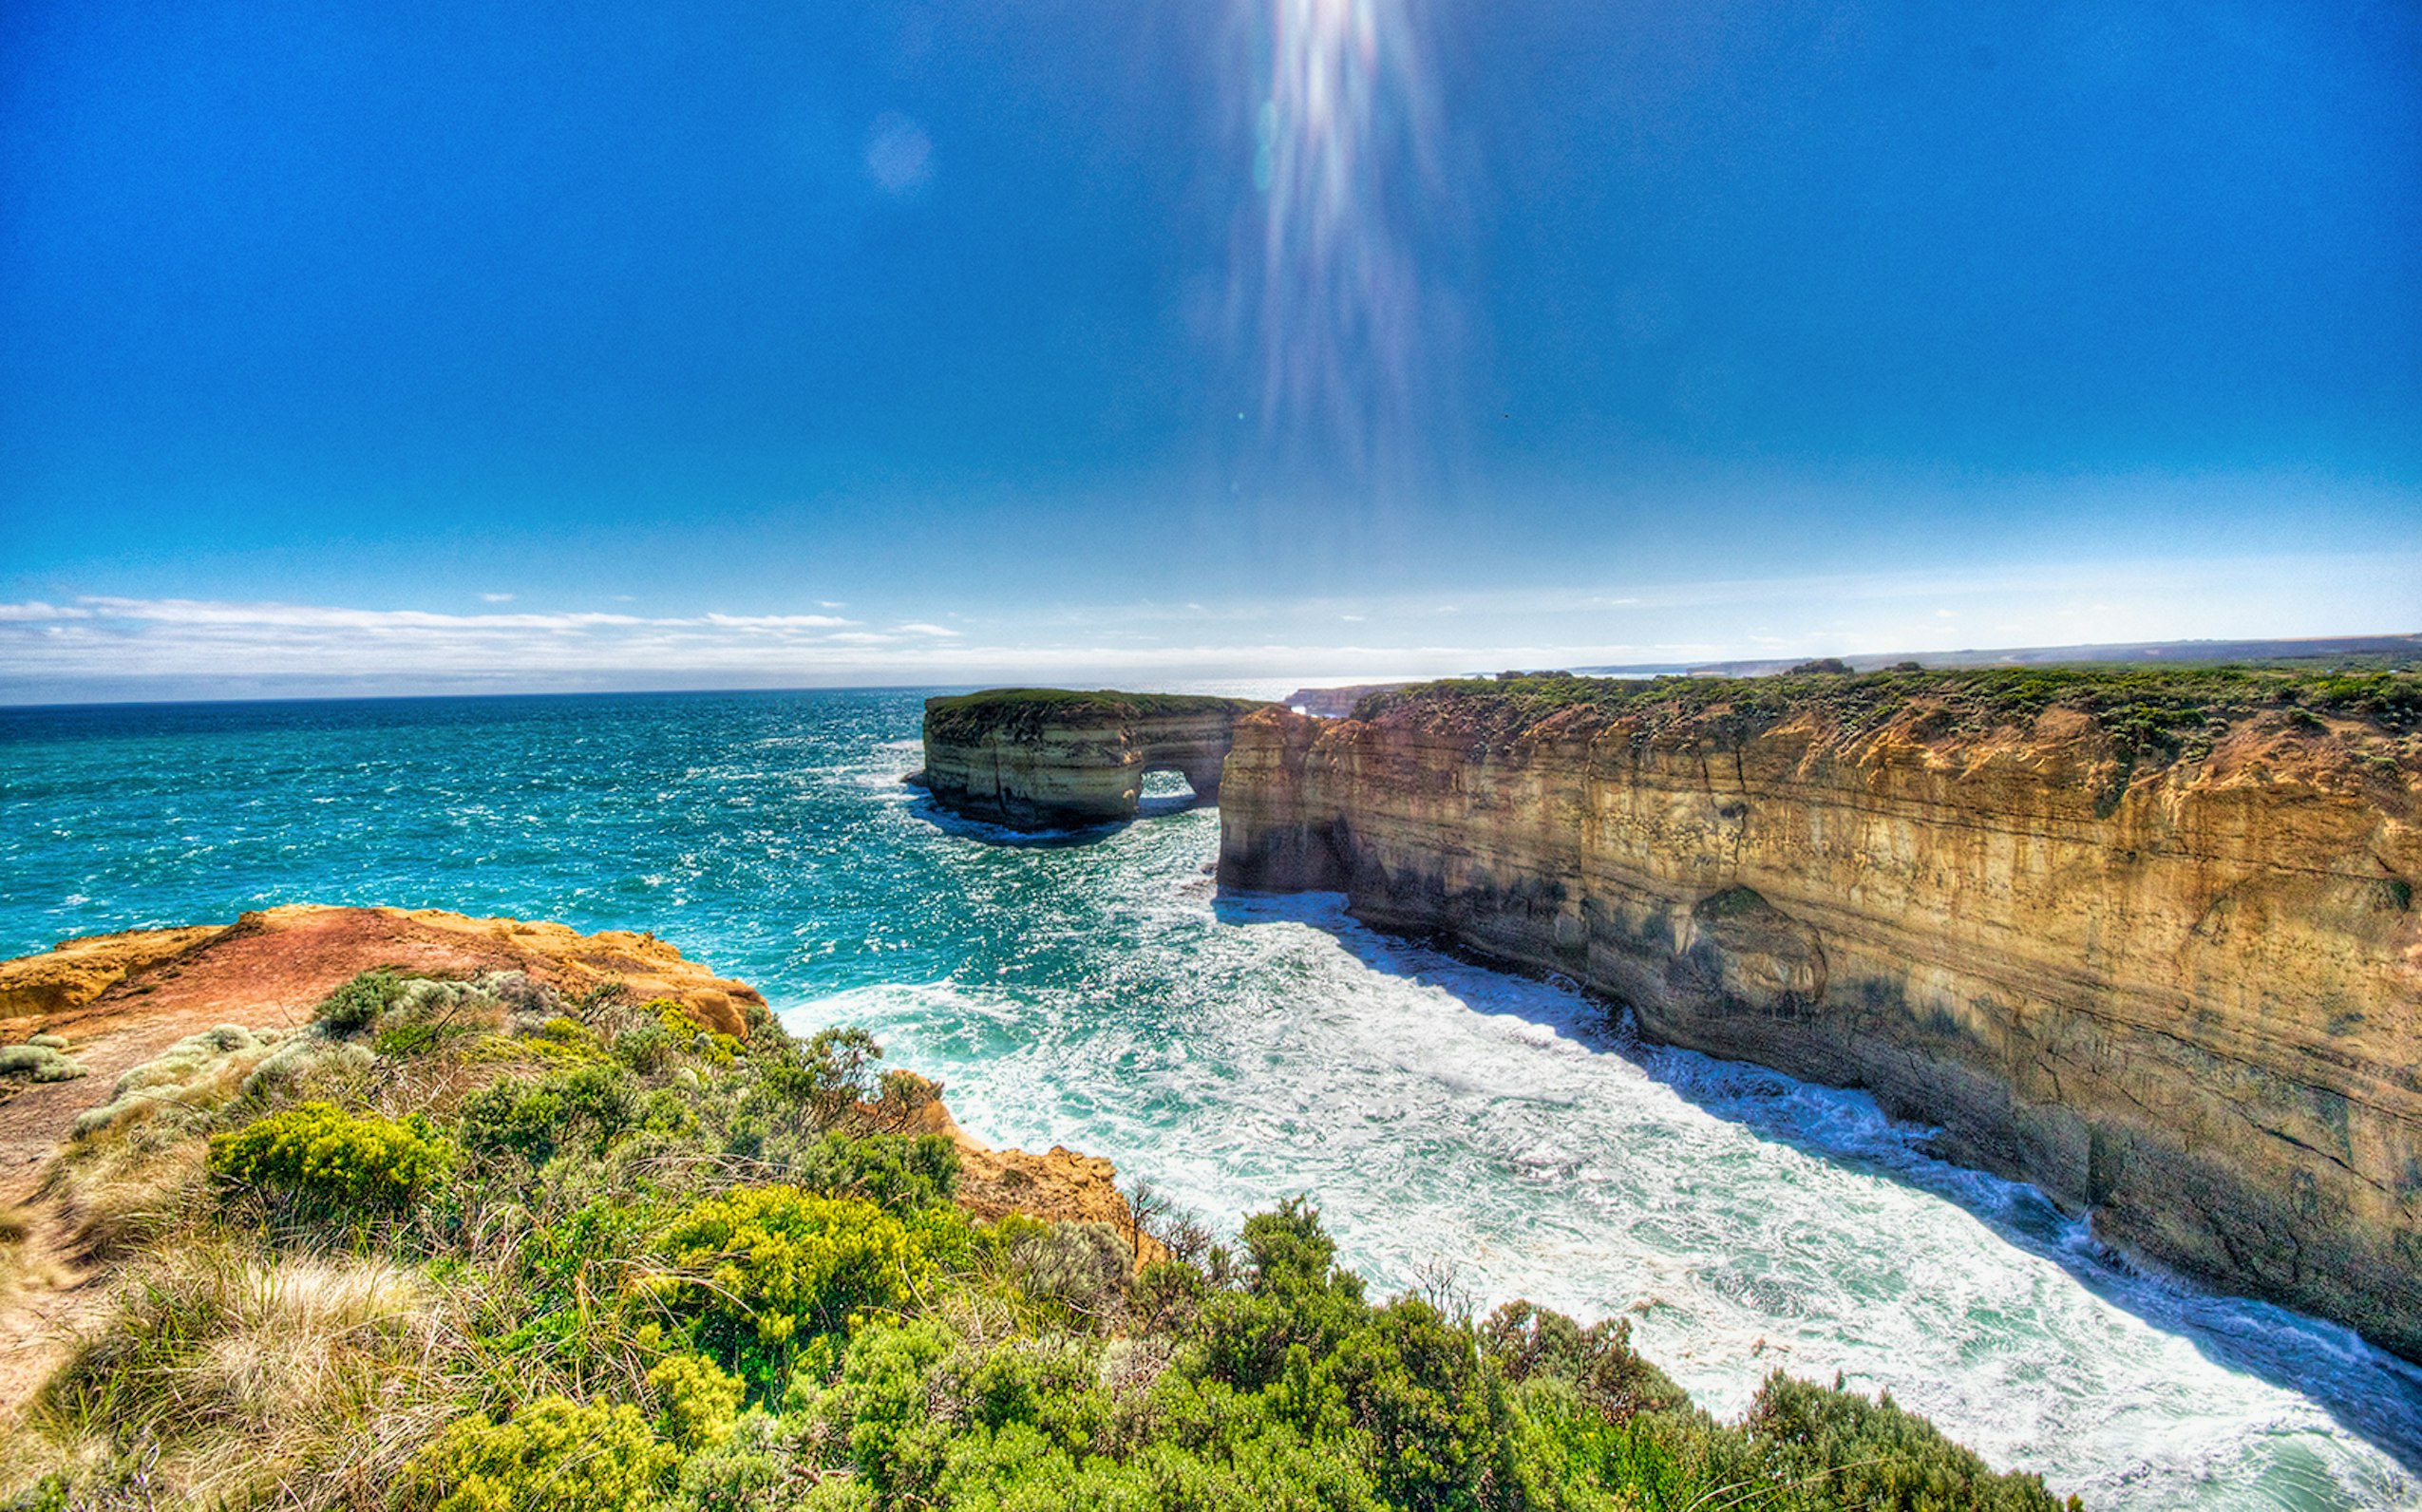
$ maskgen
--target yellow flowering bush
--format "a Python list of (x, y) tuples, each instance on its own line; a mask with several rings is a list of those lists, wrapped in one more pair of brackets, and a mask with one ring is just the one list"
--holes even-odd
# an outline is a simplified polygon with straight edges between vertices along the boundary
[(239, 1129), (211, 1136), (207, 1167), (222, 1184), (249, 1189), (323, 1216), (367, 1216), (402, 1209), (452, 1166), (455, 1146), (418, 1113), (399, 1122), (372, 1113), (350, 1114), (324, 1102), (312, 1102), (262, 1118)]
[(643, 1005), (642, 1011), (653, 1015), (657, 1023), (670, 1033), (676, 1045), (718, 1068), (729, 1068), (743, 1049), (742, 1042), (735, 1037), (711, 1029), (696, 1018), (684, 1004), (672, 998), (656, 998)]
[(680, 1459), (679, 1451), (654, 1438), (637, 1408), (630, 1405), (577, 1404), (559, 1396), (539, 1400), (501, 1425), (481, 1414), (456, 1421), (416, 1456), (407, 1470), (399, 1503), (414, 1512), (591, 1512), (604, 1508), (643, 1508), (657, 1503)]
[(697, 1203), (666, 1233), (658, 1247), (674, 1268), (662, 1289), (671, 1306), (694, 1317), (696, 1343), (767, 1392), (780, 1391), (795, 1347), (817, 1334), (842, 1332), (855, 1313), (897, 1309), (932, 1280), (934, 1261), (910, 1227), (882, 1207), (858, 1199), (820, 1197), (790, 1184), (739, 1188)]

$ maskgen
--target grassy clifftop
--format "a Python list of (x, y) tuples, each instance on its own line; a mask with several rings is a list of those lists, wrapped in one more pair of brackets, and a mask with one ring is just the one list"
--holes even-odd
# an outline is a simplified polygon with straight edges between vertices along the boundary
[(927, 700), (924, 729), (930, 737), (963, 741), (996, 732), (1031, 733), (1047, 725), (1098, 721), (1106, 722), (1198, 716), (1235, 717), (1267, 706), (1258, 701), (1219, 696), (1050, 689), (1011, 688)]
[(1510, 733), (1569, 710), (1635, 723), (1649, 732), (1694, 731), (1742, 740), (1792, 719), (1810, 719), (1830, 733), (1852, 736), (1922, 710), (1936, 732), (1964, 735), (2031, 726), (2049, 709), (2072, 709), (2141, 763), (2205, 753), (2231, 729), (2260, 721), (2318, 733), (2336, 724), (2355, 734), (2402, 739), (2422, 730), (2422, 672), (2412, 669), (2322, 671), (2236, 666), (2186, 667), (2080, 666), (1925, 670), (1911, 668), (1862, 673), (1812, 670), (1762, 677), (1595, 678), (1555, 672), (1433, 682), (1371, 695), (1356, 707), (1354, 718), (1381, 722), (1457, 722), (1496, 733)]
[(757, 1006), (738, 1036), (716, 1031), (678, 1005), (600, 986), (568, 997), (515, 971), (440, 978), (376, 970), (337, 986), (303, 1025), (200, 1031), (127, 1073), (79, 1120), (43, 1184), (109, 1295), (10, 1437), (0, 1489), (9, 1508), (265, 1506), (436, 1512), (938, 1508), (1653, 1509), (2053, 1508), (2034, 1479), (2000, 1476), (1891, 1403), (1773, 1376), (1743, 1420), (1717, 1423), (1632, 1349), (1624, 1323), (1589, 1326), (1519, 1303), (1475, 1321), (1448, 1295), (1372, 1300), (1303, 1200), (1249, 1219), (1227, 1245), (1139, 1185), (1119, 1221), (1053, 1222), (971, 1209), (931, 1083), (883, 1067), (871, 1040), (845, 1030), (795, 1040)]

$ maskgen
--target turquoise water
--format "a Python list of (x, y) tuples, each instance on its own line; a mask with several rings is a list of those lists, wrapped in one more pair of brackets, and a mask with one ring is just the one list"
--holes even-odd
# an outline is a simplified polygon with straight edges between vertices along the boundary
[(1069, 843), (1021, 846), (941, 819), (899, 778), (914, 768), (922, 690), (0, 711), (0, 954), (31, 951), (75, 934), (210, 919), (281, 901), (384, 902), (654, 931), (720, 971), (756, 983), (795, 1026), (863, 1023), (903, 1062), (944, 1079), (960, 1121), (993, 1142), (1105, 1153), (1223, 1224), (1292, 1192), (1313, 1192), (1352, 1259), (1384, 1287), (1407, 1288), (1443, 1261), (1481, 1304), (1523, 1294), (1586, 1316), (1630, 1311), (1643, 1347), (1717, 1411), (1736, 1411), (1769, 1369), (1890, 1391), (1999, 1464), (2030, 1468), (2101, 1509), (2422, 1506), (2422, 1377), (2336, 1328), (2139, 1276), (2108, 1257), (2028, 1189), (1929, 1162), (1863, 1097), (1634, 1042), (1599, 1009), (1557, 986), (1484, 971), (1353, 926), (1334, 898), (1223, 899), (1213, 886), (1217, 813), (1178, 810)]

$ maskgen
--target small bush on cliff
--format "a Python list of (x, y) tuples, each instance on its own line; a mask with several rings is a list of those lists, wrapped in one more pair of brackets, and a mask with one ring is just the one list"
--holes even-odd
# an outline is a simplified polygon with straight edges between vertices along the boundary
[(657, 1426), (662, 1436), (686, 1453), (719, 1446), (732, 1438), (735, 1415), (746, 1394), (745, 1382), (718, 1368), (712, 1361), (696, 1354), (674, 1354), (664, 1359), (647, 1372), (647, 1385), (660, 1406)]
[(895, 1310), (933, 1280), (935, 1264), (924, 1239), (892, 1214), (866, 1200), (818, 1197), (792, 1185), (738, 1189), (694, 1205), (667, 1231), (658, 1248), (672, 1268), (657, 1292), (675, 1313), (693, 1318), (693, 1335), (701, 1348), (766, 1393), (781, 1390), (794, 1350), (816, 1335), (842, 1332), (856, 1314)]
[(1819, 1487), (1834, 1504), (1887, 1512), (2010, 1512), (2045, 1505), (2041, 1490), (2017, 1478), (1995, 1475), (1975, 1453), (1947, 1440), (1927, 1421), (1898, 1408), (1887, 1394), (1876, 1400), (1791, 1379), (1778, 1371), (1765, 1382), (1741, 1427), (1751, 1444), (1769, 1448), (1769, 1464), (1782, 1479)]
[(1519, 1300), (1500, 1307), (1478, 1330), (1482, 1348), (1511, 1381), (1556, 1380), (1573, 1388), (1582, 1401), (1614, 1422), (1646, 1411), (1673, 1410), (1688, 1406), (1688, 1396), (1671, 1378), (1630, 1348), (1631, 1320), (1602, 1320), (1585, 1329), (1567, 1316)]
[(916, 1210), (949, 1200), (956, 1188), (961, 1163), (957, 1150), (948, 1138), (930, 1134), (912, 1138), (891, 1134), (847, 1135), (835, 1131), (823, 1136), (785, 1167), (785, 1174), (799, 1184), (824, 1196), (860, 1198), (895, 1210)]
[(545, 1075), (534, 1083), (501, 1081), (466, 1099), (461, 1111), (463, 1147), (477, 1156), (513, 1155), (539, 1166), (565, 1151), (594, 1158), (639, 1124), (643, 1106), (634, 1084), (618, 1068), (604, 1065), (588, 1065)]
[(85, 1068), (54, 1045), (27, 1043), (0, 1047), (0, 1078), (20, 1078), (31, 1083), (54, 1083), (79, 1079), (87, 1073)]
[(314, 1010), (313, 1020), (335, 1034), (350, 1034), (369, 1027), (393, 1004), (403, 990), (403, 978), (393, 972), (381, 970), (362, 973), (334, 989)]
[(682, 1455), (654, 1437), (636, 1408), (629, 1404), (580, 1404), (548, 1396), (500, 1424), (482, 1414), (455, 1423), (409, 1465), (397, 1503), (409, 1512), (590, 1512), (602, 1508), (644, 1508), (655, 1503), (667, 1489)]
[(1068, 1328), (1106, 1331), (1124, 1320), (1134, 1269), (1134, 1255), (1124, 1234), (1103, 1222), (1043, 1222), (1012, 1215), (1001, 1223), (994, 1238), (1007, 1276), (1022, 1295), (1051, 1309), (1053, 1319)]
[(325, 1103), (310, 1103), (259, 1120), (237, 1131), (212, 1136), (209, 1146), (209, 1171), (219, 1183), (256, 1193), (297, 1218), (360, 1220), (398, 1214), (453, 1164), (455, 1147), (418, 1114), (399, 1122), (373, 1114), (351, 1115)]

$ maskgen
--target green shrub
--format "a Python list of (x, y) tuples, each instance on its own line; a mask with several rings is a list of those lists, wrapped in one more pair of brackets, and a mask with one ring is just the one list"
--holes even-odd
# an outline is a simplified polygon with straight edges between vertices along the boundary
[(1005, 1257), (1012, 1281), (1031, 1299), (1051, 1305), (1057, 1319), (1084, 1328), (1109, 1329), (1126, 1314), (1134, 1258), (1126, 1237), (1114, 1226), (1104, 1222), (1040, 1222), (1012, 1219), (1003, 1221)]
[(609, 1048), (615, 1061), (641, 1076), (654, 1075), (672, 1063), (678, 1050), (677, 1037), (659, 1023), (648, 1022), (639, 1024), (615, 1036)]
[(427, 978), (403, 978), (389, 996), (386, 1009), (376, 1019), (375, 1048), (381, 1055), (399, 1057), (425, 1053), (445, 1044), (502, 1022), (507, 1008), (496, 991), (505, 979), (501, 973), (490, 973), (469, 981)]
[(1571, 1385), (1585, 1402), (1611, 1420), (1619, 1421), (1641, 1411), (1679, 1408), (1688, 1405), (1688, 1395), (1662, 1371), (1630, 1348), (1631, 1320), (1602, 1320), (1585, 1329), (1565, 1315), (1519, 1300), (1502, 1306), (1479, 1328), (1480, 1344), (1505, 1375), (1516, 1382), (1542, 1376)]
[(1741, 1427), (1748, 1439), (1771, 1448), (1769, 1463), (1777, 1479), (1821, 1486), (1830, 1503), (1865, 1512), (2053, 1512), (2058, 1505), (2034, 1475), (1996, 1474), (1973, 1452), (1951, 1442), (1923, 1418), (1900, 1409), (1887, 1394), (1876, 1400), (1795, 1380), (1777, 1372), (1768, 1378)]
[(418, 1113), (399, 1122), (373, 1114), (349, 1114), (326, 1103), (308, 1103), (210, 1138), (208, 1161), (210, 1175), (224, 1184), (250, 1189), (310, 1217), (364, 1218), (399, 1212), (452, 1165), (454, 1147)]
[(803, 1043), (794, 1041), (761, 1059), (760, 1079), (767, 1090), (811, 1129), (820, 1132), (841, 1126), (861, 1105), (878, 1095), (878, 1066), (883, 1051), (865, 1030), (853, 1028), (827, 1028)]
[(652, 1022), (665, 1032), (673, 1046), (719, 1068), (731, 1067), (744, 1049), (741, 1040), (716, 1030), (697, 1020), (684, 1005), (672, 998), (658, 998), (642, 1005), (639, 1012), (651, 1016)]
[(815, 1484), (812, 1462), (804, 1464), (800, 1447), (785, 1434), (784, 1423), (762, 1409), (752, 1408), (733, 1419), (729, 1435), (722, 1444), (692, 1453), (681, 1467), (677, 1494), (670, 1504), (673, 1512), (764, 1512), (826, 1504), (809, 1501)]
[(646, 1508), (661, 1498), (681, 1457), (676, 1449), (654, 1439), (637, 1409), (631, 1405), (577, 1404), (560, 1396), (539, 1400), (501, 1425), (481, 1414), (456, 1421), (412, 1460), (405, 1475), (400, 1503), (412, 1512), (591, 1512), (604, 1508)]
[(914, 1210), (948, 1200), (956, 1189), (961, 1162), (956, 1149), (949, 1138), (930, 1134), (911, 1138), (890, 1134), (853, 1136), (834, 1131), (805, 1147), (787, 1172), (800, 1185), (826, 1196), (858, 1197), (899, 1211)]
[(501, 1081), (466, 1099), (460, 1113), (464, 1149), (481, 1156), (517, 1155), (537, 1166), (566, 1151), (596, 1156), (641, 1122), (643, 1107), (635, 1088), (622, 1070), (606, 1065), (584, 1065), (569, 1070), (553, 1072), (534, 1082)]
[(928, 1379), (956, 1353), (958, 1341), (936, 1320), (920, 1319), (901, 1324), (878, 1323), (861, 1331), (846, 1351), (836, 1386), (817, 1404), (827, 1429), (844, 1442), (861, 1480), (885, 1498), (925, 1495), (937, 1476), (954, 1425), (934, 1420), (936, 1406), (956, 1396), (956, 1391), (937, 1390)]
[(404, 979), (392, 971), (378, 970), (362, 973), (336, 988), (314, 1009), (313, 1020), (333, 1033), (346, 1036), (365, 1029), (388, 1010), (403, 991)]
[(1146, 1334), (1188, 1333), (1193, 1329), (1209, 1286), (1200, 1268), (1176, 1260), (1155, 1260), (1143, 1265), (1130, 1287), (1130, 1307), (1138, 1331)]
[(896, 1310), (931, 1280), (935, 1266), (915, 1234), (889, 1211), (861, 1200), (823, 1198), (787, 1184), (738, 1189), (698, 1203), (671, 1227), (658, 1248), (675, 1269), (661, 1290), (669, 1304), (692, 1319), (699, 1345), (767, 1395), (782, 1389), (794, 1349), (812, 1335), (843, 1332), (855, 1314)]

